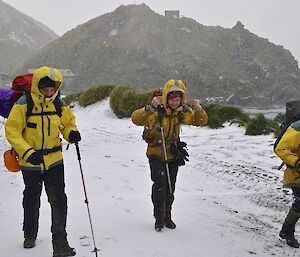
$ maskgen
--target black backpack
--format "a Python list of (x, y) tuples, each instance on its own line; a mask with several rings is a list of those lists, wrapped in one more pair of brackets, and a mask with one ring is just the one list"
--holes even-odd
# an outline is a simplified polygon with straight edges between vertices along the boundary
[(273, 149), (275, 150), (282, 137), (290, 125), (295, 122), (299, 120), (300, 120), (300, 101), (291, 101), (286, 104), (286, 109), (285, 120), (280, 126), (280, 132), (274, 144)]

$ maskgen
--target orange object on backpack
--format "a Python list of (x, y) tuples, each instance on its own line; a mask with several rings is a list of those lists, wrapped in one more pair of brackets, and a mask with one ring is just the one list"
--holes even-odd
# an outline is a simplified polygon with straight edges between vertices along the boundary
[(14, 149), (13, 148), (10, 150), (8, 150), (4, 152), (4, 162), (5, 166), (8, 170), (12, 172), (16, 172), (20, 171), (20, 168), (18, 160), (19, 157)]

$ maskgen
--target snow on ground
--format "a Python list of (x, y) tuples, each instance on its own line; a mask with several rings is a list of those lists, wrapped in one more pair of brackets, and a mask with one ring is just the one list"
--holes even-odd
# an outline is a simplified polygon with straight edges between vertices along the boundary
[[(189, 257), (219, 257), (228, 256), (235, 257), (258, 256), (299, 256), (299, 250), (290, 248), (277, 237), (280, 227), (292, 200), (290, 192), (281, 188), (282, 171), (275, 170), (281, 161), (272, 153), (273, 136), (245, 136), (242, 128), (231, 126), (216, 130), (186, 126), (182, 126), (182, 139), (189, 144), (190, 162), (179, 170), (173, 213), (173, 217), (178, 227), (174, 230), (165, 229), (161, 234), (153, 229), (152, 205), (150, 197), (151, 187), (150, 172), (145, 154), (146, 144), (141, 137), (143, 127), (133, 125), (130, 119), (117, 119), (110, 109), (107, 100), (85, 108), (75, 106), (74, 110), (83, 139), (80, 145), (83, 169), (97, 246), (101, 251), (97, 256), (118, 257), (168, 257), (172, 256)], [(44, 191), (40, 213), (40, 228), (36, 247), (28, 250), (22, 248), (23, 237), (22, 230), (22, 199), (23, 183), (21, 173), (9, 173), (0, 163), (0, 227), (2, 231), (0, 238), (1, 257), (52, 257), (50, 226), (50, 208)], [(66, 176), (66, 190), (68, 197), (68, 229), (70, 245), (76, 248), (78, 257), (96, 256), (91, 252), (93, 245), (75, 147), (71, 146), (68, 151), (64, 151)], [(2, 127), (0, 134), (1, 143), (0, 147), (1, 153), (10, 146), (5, 140)]]

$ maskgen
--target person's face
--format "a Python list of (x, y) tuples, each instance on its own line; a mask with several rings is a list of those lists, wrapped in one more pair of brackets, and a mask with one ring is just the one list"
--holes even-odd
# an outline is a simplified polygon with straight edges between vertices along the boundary
[(49, 97), (53, 96), (55, 92), (55, 88), (53, 87), (44, 87), (46, 88), (41, 88), (40, 91), (42, 93), (46, 96), (44, 97)]
[(180, 105), (181, 101), (181, 97), (175, 97), (177, 98), (168, 99), (168, 104), (170, 108), (174, 110), (178, 108)]

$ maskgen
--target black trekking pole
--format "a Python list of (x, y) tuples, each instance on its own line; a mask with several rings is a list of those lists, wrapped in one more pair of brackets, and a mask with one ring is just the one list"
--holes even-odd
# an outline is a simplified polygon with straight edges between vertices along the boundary
[(167, 177), (169, 188), (170, 193), (171, 195), (173, 194), (172, 189), (171, 181), (170, 177), (169, 166), (167, 160), (167, 154), (166, 145), (164, 137), (164, 129), (162, 123), (162, 107), (158, 106), (157, 108), (160, 124), (160, 129), (161, 133), (162, 141), (161, 141), (164, 154), (166, 169)]
[(281, 165), (276, 169), (281, 170), (285, 163), (283, 161), (281, 164)]
[(77, 155), (78, 158), (81, 175), (83, 186), (85, 198), (85, 202), (87, 206), (87, 208), (89, 220), (90, 225), (91, 229), (92, 237), (94, 246), (94, 250), (91, 252), (94, 252), (96, 256), (97, 257), (98, 257), (98, 251), (100, 251), (100, 249), (97, 249), (95, 241), (94, 232), (92, 224), (91, 216), (89, 206), (89, 202), (87, 197), (87, 193), (85, 183), (83, 172), (82, 168), (81, 159), (79, 148), (79, 147), (78, 143), (75, 143)]

